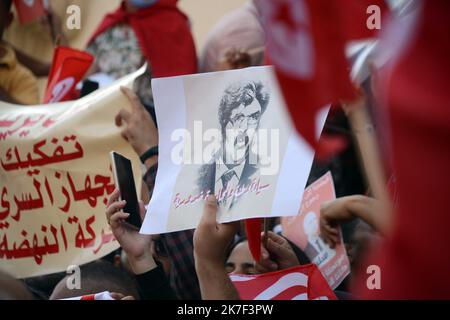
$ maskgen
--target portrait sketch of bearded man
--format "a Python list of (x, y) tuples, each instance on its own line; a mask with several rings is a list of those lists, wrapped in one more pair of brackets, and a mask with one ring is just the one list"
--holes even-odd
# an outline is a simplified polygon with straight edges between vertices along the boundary
[(218, 117), (221, 135), (220, 149), (212, 155), (212, 160), (200, 168), (197, 183), (201, 192), (215, 194), (221, 206), (230, 209), (239, 199), (241, 193), (259, 178), (259, 155), (254, 153), (253, 145), (257, 142), (257, 136), (261, 118), (266, 110), (270, 97), (267, 86), (257, 81), (240, 81), (230, 85), (225, 89), (220, 101), (218, 112)]

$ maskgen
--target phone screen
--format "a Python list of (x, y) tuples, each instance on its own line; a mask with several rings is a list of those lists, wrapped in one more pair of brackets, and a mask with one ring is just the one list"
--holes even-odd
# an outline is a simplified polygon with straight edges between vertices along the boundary
[(125, 220), (130, 224), (139, 228), (141, 227), (141, 223), (140, 212), (135, 185), (132, 168), (131, 161), (123, 156), (115, 152), (112, 152), (113, 162), (114, 160), (115, 174), (116, 184), (119, 188), (121, 200), (125, 200), (126, 204), (123, 210), (123, 212), (129, 213), (131, 215)]

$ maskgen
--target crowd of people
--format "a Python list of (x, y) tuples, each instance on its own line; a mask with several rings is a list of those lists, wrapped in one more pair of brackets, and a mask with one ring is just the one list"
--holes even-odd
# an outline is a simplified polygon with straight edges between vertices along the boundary
[[(62, 299), (107, 291), (116, 299), (219, 299), (230, 300), (239, 299), (239, 295), (229, 277), (230, 273), (251, 275), (271, 272), (312, 263), (305, 252), (283, 235), (279, 217), (268, 219), (269, 230), (262, 230), (261, 259), (256, 262), (251, 253), (242, 221), (220, 224), (215, 220), (219, 204), (213, 194), (206, 199), (200, 223), (196, 229), (155, 235), (140, 234), (139, 230), (124, 222), (130, 214), (123, 211), (126, 202), (120, 200), (120, 190), (115, 190), (109, 197), (104, 213), (120, 248), (102, 259), (81, 266), (82, 280), (81, 289), (69, 290), (66, 285), (68, 276), (65, 272), (17, 280), (4, 273), (0, 273), (0, 299)], [(122, 136), (139, 156), (158, 145), (158, 124), (155, 116), (151, 82), (152, 77), (159, 77), (244, 68), (264, 64), (265, 36), (258, 11), (252, 0), (221, 19), (210, 32), (202, 49), (197, 55), (188, 17), (178, 9), (176, 0), (143, 1), (124, 0), (117, 9), (103, 18), (85, 49), (96, 57), (89, 74), (103, 72), (116, 79), (135, 71), (147, 61), (147, 71), (137, 82), (134, 90), (122, 88), (123, 95), (127, 97), (132, 107), (131, 111), (124, 108), (116, 115), (115, 124), (121, 128)], [(351, 273), (334, 291), (338, 299), (359, 299), (353, 289), (358, 280), (357, 271), (366, 266), (366, 258), (373, 248), (392, 233), (393, 219), (380, 199), (376, 199), (365, 178), (364, 167), (361, 163), (355, 129), (349, 124), (350, 111), (337, 105), (327, 118), (324, 130), (325, 135), (344, 137), (347, 146), (327, 160), (315, 158), (308, 180), (307, 186), (330, 170), (333, 177), (337, 199), (323, 204), (320, 213), (320, 233), (323, 241), (333, 248), (340, 240), (344, 242), (351, 265)], [(3, 39), (3, 32), (15, 18), (12, 12), (12, 0), (2, 0), (0, 4), (0, 101), (32, 105), (40, 103), (36, 77), (48, 75), (50, 66), (26, 55)], [(141, 190), (140, 213), (143, 221), (146, 212), (145, 205), (151, 199), (158, 167), (158, 154), (146, 158), (143, 164), (146, 169)], [(56, 24), (52, 32), (64, 34)], [(343, 233), (343, 241), (340, 236), (340, 227)]]

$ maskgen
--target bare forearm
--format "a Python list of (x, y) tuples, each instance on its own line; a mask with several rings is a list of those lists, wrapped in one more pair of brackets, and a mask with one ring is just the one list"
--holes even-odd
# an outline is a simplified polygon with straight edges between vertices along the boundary
[(239, 296), (236, 289), (232, 283), (224, 267), (225, 266), (214, 266), (201, 263), (196, 263), (197, 274), (199, 281), (202, 298), (204, 300), (239, 300)]
[(348, 196), (348, 203), (347, 207), (350, 212), (354, 216), (359, 218), (368, 224), (374, 229), (378, 232), (384, 235), (387, 231), (387, 219), (385, 210), (379, 200), (370, 197), (360, 195)]
[(368, 113), (365, 99), (361, 98), (351, 106), (346, 106), (346, 113), (352, 128), (352, 131), (359, 150), (359, 154), (371, 191), (375, 198), (381, 201), (387, 206), (389, 203), (389, 199), (386, 188), (386, 179), (381, 160), (379, 148), (376, 141), (375, 132), (374, 128)]
[(128, 256), (128, 260), (131, 268), (136, 275), (143, 274), (147, 272), (152, 270), (157, 267), (156, 263), (154, 259), (151, 254), (146, 254), (145, 256), (141, 257), (136, 257)]

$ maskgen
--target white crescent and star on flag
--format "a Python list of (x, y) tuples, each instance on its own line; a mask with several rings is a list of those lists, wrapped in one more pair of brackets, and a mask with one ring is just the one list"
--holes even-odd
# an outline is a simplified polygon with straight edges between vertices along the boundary
[(307, 3), (303, 0), (283, 0), (279, 1), (261, 0), (259, 6), (262, 16), (262, 21), (264, 26), (271, 26), (265, 28), (267, 36), (267, 47), (270, 59), (281, 71), (290, 76), (301, 78), (306, 80), (314, 77), (315, 70), (314, 55), (314, 47), (310, 24), (310, 18)]

